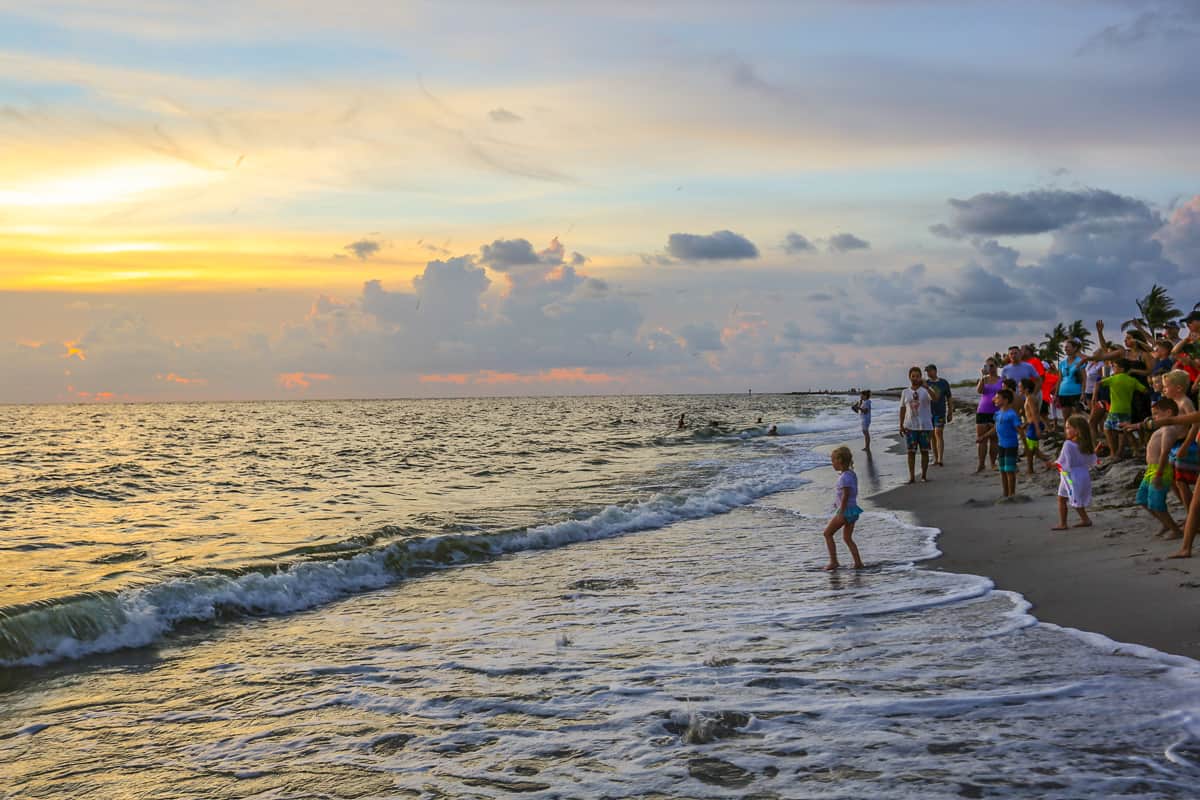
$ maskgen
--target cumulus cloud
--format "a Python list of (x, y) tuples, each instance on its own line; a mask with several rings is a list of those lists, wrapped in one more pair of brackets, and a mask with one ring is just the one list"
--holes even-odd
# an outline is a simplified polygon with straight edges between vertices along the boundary
[(492, 122), (504, 124), (522, 122), (522, 117), (504, 108), (498, 108), (491, 110), (488, 115)]
[(351, 253), (361, 261), (365, 261), (380, 251), (381, 247), (381, 242), (365, 238), (346, 245), (343, 249)]
[(871, 243), (850, 233), (840, 233), (830, 237), (827, 243), (827, 249), (832, 253), (843, 253), (858, 250), (869, 249)]
[(816, 252), (816, 247), (804, 236), (798, 233), (793, 232), (789, 232), (786, 236), (783, 243), (783, 248), (786, 253), (793, 254), (803, 254)]
[(1101, 189), (1067, 190), (1047, 189), (1014, 194), (1006, 192), (983, 193), (964, 200), (950, 198), (952, 217), (950, 225), (938, 225), (931, 229), (940, 236), (992, 236), (1040, 234), (1058, 230), (1087, 221), (1107, 224), (1132, 219), (1151, 219), (1155, 215), (1144, 202)]
[(743, 236), (728, 230), (720, 230), (708, 235), (701, 235), (685, 233), (670, 233), (666, 250), (669, 255), (682, 261), (755, 259), (759, 256), (758, 248), (749, 240)]

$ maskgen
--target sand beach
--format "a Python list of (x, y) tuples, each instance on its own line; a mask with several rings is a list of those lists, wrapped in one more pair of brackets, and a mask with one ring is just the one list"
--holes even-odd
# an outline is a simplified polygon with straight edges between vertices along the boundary
[[(1159, 527), (1146, 511), (1132, 503), (1144, 464), (1129, 460), (1094, 474), (1094, 502), (1089, 510), (1095, 526), (1061, 532), (1049, 530), (1056, 522), (1057, 473), (1040, 471), (1030, 479), (1021, 466), (1016, 502), (1002, 503), (998, 475), (993, 471), (976, 474), (974, 415), (960, 411), (946, 430), (946, 466), (930, 468), (930, 481), (886, 490), (870, 499), (876, 506), (911, 512), (920, 523), (941, 529), (938, 546), (944, 555), (926, 564), (927, 569), (987, 576), (999, 589), (1017, 591), (1033, 604), (1032, 613), (1043, 622), (1100, 633), (1115, 640), (1149, 646), (1165, 652), (1200, 659), (1200, 558), (1168, 560), (1179, 544), (1154, 537)], [(1169, 508), (1179, 522), (1186, 515), (1173, 496)], [(903, 460), (903, 444), (896, 441), (888, 448)]]

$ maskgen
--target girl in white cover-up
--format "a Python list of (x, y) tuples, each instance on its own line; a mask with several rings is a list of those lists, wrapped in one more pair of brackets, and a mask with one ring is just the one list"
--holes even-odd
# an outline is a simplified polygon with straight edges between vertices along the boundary
[(1073, 415), (1065, 424), (1066, 439), (1063, 443), (1056, 465), (1061, 475), (1058, 493), (1059, 524), (1051, 530), (1067, 530), (1068, 505), (1077, 511), (1081, 521), (1073, 527), (1087, 527), (1093, 525), (1085, 510), (1091, 501), (1091, 484), (1090, 469), (1097, 463), (1088, 419), (1080, 415)]

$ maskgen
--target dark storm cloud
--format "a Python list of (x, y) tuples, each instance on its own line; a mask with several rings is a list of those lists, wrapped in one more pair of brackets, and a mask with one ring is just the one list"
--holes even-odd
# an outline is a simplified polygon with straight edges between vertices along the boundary
[(784, 239), (783, 246), (784, 251), (790, 254), (799, 254), (816, 252), (816, 247), (804, 236), (798, 233), (793, 232), (789, 232)]
[(840, 233), (830, 237), (827, 243), (827, 249), (832, 253), (843, 253), (858, 250), (862, 250), (871, 248), (869, 242), (850, 233)]
[(1142, 201), (1099, 189), (1074, 190), (1038, 190), (1016, 194), (1001, 192), (978, 194), (965, 200), (949, 199), (953, 217), (950, 226), (938, 225), (930, 229), (936, 234), (946, 236), (963, 235), (984, 236), (1029, 235), (1051, 232), (1088, 221), (1105, 224), (1130, 219), (1150, 219), (1155, 213)]
[(504, 124), (509, 123), (515, 123), (523, 121), (523, 118), (516, 114), (503, 108), (497, 108), (490, 111), (488, 115), (493, 122)]
[(759, 254), (757, 247), (745, 237), (728, 230), (721, 230), (708, 235), (702, 235), (683, 233), (674, 233), (669, 236), (667, 247), (667, 253), (674, 258), (685, 261), (714, 260), (736, 260), (757, 258)]
[(377, 241), (365, 238), (346, 245), (343, 249), (355, 255), (359, 260), (364, 261), (379, 252), (381, 248), (381, 243)]

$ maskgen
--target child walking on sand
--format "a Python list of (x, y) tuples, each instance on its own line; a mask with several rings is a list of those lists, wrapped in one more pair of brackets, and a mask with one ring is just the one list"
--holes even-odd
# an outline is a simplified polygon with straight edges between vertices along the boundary
[(848, 447), (841, 446), (831, 452), (831, 462), (833, 467), (839, 474), (835, 487), (835, 500), (834, 515), (824, 531), (824, 535), (830, 559), (828, 564), (823, 568), (828, 572), (839, 568), (834, 536), (839, 529), (843, 530), (843, 539), (853, 558), (855, 569), (861, 569), (865, 566), (861, 559), (859, 551), (852, 538), (855, 525), (863, 510), (857, 506), (857, 477), (853, 470), (852, 454)]
[(1065, 424), (1065, 438), (1057, 462), (1060, 475), (1058, 495), (1059, 524), (1051, 530), (1067, 530), (1068, 505), (1077, 511), (1080, 521), (1075, 527), (1088, 527), (1093, 524), (1085, 511), (1091, 500), (1091, 486), (1090, 469), (1096, 463), (1090, 425), (1087, 418), (1082, 415), (1072, 415)]
[[(1146, 508), (1162, 526), (1156, 536), (1172, 539), (1181, 539), (1184, 533), (1167, 510), (1166, 498), (1174, 480), (1173, 470), (1170, 460), (1171, 448), (1184, 432), (1180, 426), (1158, 427), (1150, 436), (1146, 451), (1146, 469), (1136, 495), (1135, 503)], [(1175, 400), (1163, 397), (1156, 402), (1152, 410), (1152, 419), (1157, 422), (1174, 416), (1180, 411)]]

